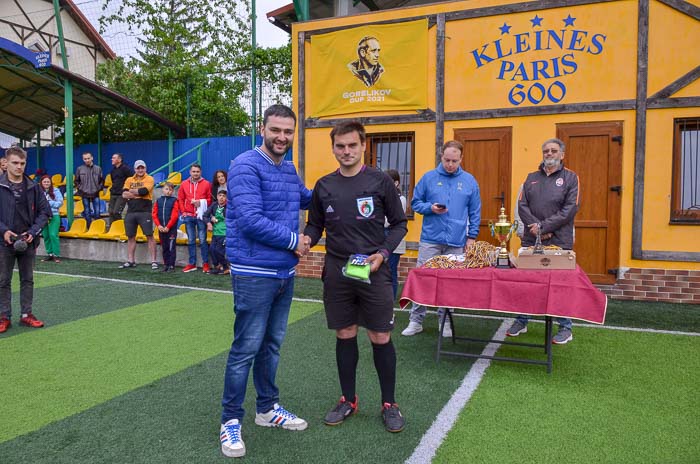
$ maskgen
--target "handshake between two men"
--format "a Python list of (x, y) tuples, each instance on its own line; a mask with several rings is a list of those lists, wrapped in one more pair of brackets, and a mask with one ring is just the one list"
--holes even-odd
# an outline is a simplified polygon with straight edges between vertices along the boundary
[[(311, 244), (311, 237), (300, 233), (298, 244), (295, 253), (300, 259), (305, 256), (310, 252)], [(376, 272), (380, 267), (385, 260), (385, 257), (380, 253), (376, 253), (366, 257), (368, 258), (364, 261), (370, 265), (370, 272)]]

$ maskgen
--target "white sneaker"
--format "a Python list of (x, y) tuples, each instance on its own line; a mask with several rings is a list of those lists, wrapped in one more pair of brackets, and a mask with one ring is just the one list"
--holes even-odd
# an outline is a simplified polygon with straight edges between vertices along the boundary
[(220, 433), (221, 449), (223, 454), (228, 457), (243, 457), (246, 452), (245, 445), (241, 436), (241, 425), (237, 419), (232, 419), (221, 425)]
[(404, 336), (412, 336), (417, 334), (423, 331), (423, 327), (421, 323), (414, 322), (410, 322), (406, 329), (403, 330), (401, 334)]
[(268, 427), (280, 427), (284, 429), (300, 431), (306, 429), (308, 425), (306, 421), (298, 417), (281, 406), (279, 404), (275, 403), (269, 412), (256, 414), (255, 423), (256, 425)]
[(453, 335), (451, 326), (449, 322), (450, 321), (446, 322), (444, 327), (443, 329), (442, 336), (446, 338), (452, 338)]

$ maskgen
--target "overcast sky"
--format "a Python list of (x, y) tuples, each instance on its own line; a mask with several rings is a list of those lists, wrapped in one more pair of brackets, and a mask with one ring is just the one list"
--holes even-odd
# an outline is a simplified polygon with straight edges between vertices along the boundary
[[(292, 4), (293, 0), (256, 0), (256, 6), (257, 26), (256, 37), (258, 45), (262, 47), (275, 47), (285, 45), (290, 37), (287, 33), (270, 23), (267, 18), (267, 13), (285, 5)], [(125, 27), (111, 26), (109, 30), (104, 33), (103, 37), (114, 51), (120, 56), (130, 56), (134, 54), (137, 43), (136, 37), (128, 33)], [(103, 13), (101, 7), (103, 2), (99, 0), (78, 0), (76, 4), (99, 32), (99, 18)]]

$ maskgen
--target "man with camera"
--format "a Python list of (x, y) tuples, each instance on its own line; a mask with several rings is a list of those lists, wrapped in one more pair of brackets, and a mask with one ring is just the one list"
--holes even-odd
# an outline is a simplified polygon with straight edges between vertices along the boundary
[(0, 248), (0, 334), (11, 328), (11, 284), (15, 262), (17, 262), (20, 278), (20, 295), (21, 313), (20, 324), (34, 328), (39, 328), (45, 325), (32, 314), (33, 286), (33, 271), (36, 249), (39, 243), (38, 236), (52, 215), (50, 207), (41, 188), (24, 174), (27, 160), (27, 153), (19, 147), (12, 147), (6, 150), (7, 173), (0, 175), (0, 234), (4, 240)]

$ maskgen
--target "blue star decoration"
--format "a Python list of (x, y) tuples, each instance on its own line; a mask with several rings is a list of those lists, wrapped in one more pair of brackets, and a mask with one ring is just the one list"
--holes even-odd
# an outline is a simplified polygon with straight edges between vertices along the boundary
[(563, 19), (565, 26), (563, 27), (567, 27), (569, 26), (574, 27), (574, 23), (576, 19), (569, 14), (567, 17)]
[(541, 27), (541, 23), (543, 19), (543, 18), (538, 17), (538, 15), (536, 15), (533, 19), (529, 20), (532, 22), (532, 27), (539, 26)]
[(509, 32), (512, 26), (506, 25), (508, 24), (504, 22), (503, 26), (499, 27), (500, 31), (501, 31), (501, 35), (505, 34), (509, 34)]

